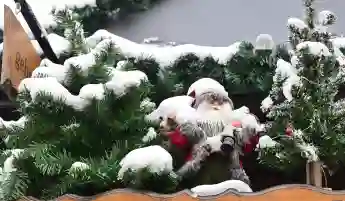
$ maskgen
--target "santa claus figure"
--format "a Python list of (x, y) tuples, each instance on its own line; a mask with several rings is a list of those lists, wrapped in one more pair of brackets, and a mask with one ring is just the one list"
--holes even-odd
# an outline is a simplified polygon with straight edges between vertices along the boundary
[[(215, 171), (212, 175), (219, 173), (218, 178), (207, 179), (200, 183), (210, 182), (215, 183), (230, 179), (241, 180), (249, 184), (249, 179), (242, 167), (238, 157), (244, 152), (242, 151), (251, 150), (247, 145), (252, 143), (254, 149), (257, 142), (252, 141), (252, 137), (256, 130), (257, 122), (255, 118), (255, 124), (248, 124), (253, 121), (253, 115), (249, 114), (249, 110), (245, 107), (233, 110), (233, 104), (226, 91), (222, 85), (213, 79), (207, 78), (202, 78), (191, 85), (188, 94), (194, 100), (191, 104), (194, 110), (180, 109), (160, 117), (161, 121), (160, 127), (163, 134), (168, 137), (171, 146), (183, 152), (185, 163), (176, 173), (182, 177), (191, 172), (204, 172), (207, 176), (209, 170), (214, 169)], [(220, 169), (224, 168), (223, 171), (216, 171), (217, 168)], [(185, 118), (187, 114), (188, 118)]]
[[(226, 125), (230, 124), (235, 127), (237, 131), (240, 130), (239, 135), (238, 143), (241, 145), (243, 153), (247, 153), (252, 152), (255, 148), (259, 138), (258, 132), (259, 134), (262, 130), (262, 127), (259, 122), (256, 116), (250, 113), (249, 108), (244, 106), (238, 109), (234, 110), (233, 102), (231, 100), (228, 96), (228, 94), (224, 87), (218, 82), (210, 78), (203, 78), (198, 80), (190, 86), (188, 91), (188, 95), (194, 98), (193, 107), (198, 111), (207, 119), (218, 122), (223, 122), (222, 124)], [(223, 136), (221, 150), (227, 152), (231, 152), (233, 148), (234, 139), (230, 137)], [(212, 134), (207, 136), (213, 136)]]

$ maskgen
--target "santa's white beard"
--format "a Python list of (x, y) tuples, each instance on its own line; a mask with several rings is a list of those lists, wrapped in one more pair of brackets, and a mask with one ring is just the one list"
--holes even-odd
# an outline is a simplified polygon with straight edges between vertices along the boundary
[(232, 109), (231, 105), (227, 103), (222, 105), (221, 105), (219, 110), (216, 110), (212, 107), (213, 106), (205, 101), (198, 106), (197, 110), (200, 120), (205, 121), (218, 122), (222, 122), (225, 124), (230, 124), (231, 122), (231, 115)]

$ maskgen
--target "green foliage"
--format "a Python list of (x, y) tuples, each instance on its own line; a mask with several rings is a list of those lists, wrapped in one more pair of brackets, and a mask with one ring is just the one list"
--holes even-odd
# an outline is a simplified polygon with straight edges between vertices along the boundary
[[(72, 9), (74, 13), (78, 14), (79, 21), (83, 24), (84, 28), (88, 33), (92, 33), (99, 29), (100, 29), (100, 24), (106, 24), (112, 21), (120, 20), (130, 15), (130, 14), (146, 10), (152, 7), (156, 3), (161, 0), (138, 0), (134, 1), (130, 0), (96, 0), (96, 7), (86, 6), (79, 8), (76, 7)], [(53, 32), (58, 32), (62, 33), (64, 30), (59, 27)]]
[[(276, 168), (293, 171), (298, 167), (304, 166), (307, 161), (311, 161), (320, 160), (330, 167), (343, 162), (345, 157), (344, 111), (341, 109), (344, 105), (344, 99), (337, 99), (338, 90), (345, 83), (344, 74), (336, 56), (333, 52), (333, 48), (330, 39), (332, 34), (313, 29), (321, 24), (315, 24), (313, 3), (309, 0), (305, 0), (307, 15), (306, 23), (309, 27), (304, 30), (304, 34), (299, 34), (298, 30), (290, 28), (291, 36), (297, 37), (291, 41), (308, 42), (313, 42), (317, 47), (311, 45), (301, 48), (295, 49), (294, 55), (297, 59), (296, 69), (299, 81), (293, 84), (291, 93), (294, 99), (290, 100), (282, 99), (282, 86), (288, 81), (281, 74), (277, 74), (277, 80), (273, 85), (269, 96), (276, 102), (269, 111), (268, 117), (273, 121), (268, 133), (278, 144), (276, 146), (262, 149), (260, 153), (260, 162)], [(294, 131), (292, 136), (288, 136), (284, 133), (289, 123), (292, 125)], [(319, 54), (315, 54), (315, 48), (322, 46), (326, 47)], [(334, 23), (334, 21), (330, 21), (327, 25)], [(327, 54), (328, 49), (330, 53)]]
[(279, 46), (278, 53), (271, 50), (255, 50), (254, 46), (248, 42), (242, 42), (239, 51), (224, 64), (221, 63), (210, 56), (203, 59), (192, 53), (182, 56), (174, 61), (171, 66), (161, 69), (158, 63), (152, 58), (128, 58), (133, 64), (129, 69), (137, 69), (146, 73), (153, 86), (153, 88), (150, 96), (155, 103), (159, 103), (166, 98), (176, 95), (186, 94), (190, 85), (198, 79), (206, 77), (213, 78), (219, 82), (229, 91), (229, 95), (246, 94), (253, 92), (268, 92), (272, 84), (272, 77), (274, 72), (276, 60), (282, 57), (286, 58), (286, 50), (284, 46)]
[(145, 168), (135, 172), (129, 171), (126, 172), (123, 177), (123, 181), (124, 185), (130, 188), (142, 190), (145, 190), (149, 189), (154, 192), (168, 194), (166, 193), (171, 193), (175, 192), (179, 182), (178, 181), (177, 177), (173, 175), (171, 175), (171, 172), (165, 172), (152, 174), (148, 169)]

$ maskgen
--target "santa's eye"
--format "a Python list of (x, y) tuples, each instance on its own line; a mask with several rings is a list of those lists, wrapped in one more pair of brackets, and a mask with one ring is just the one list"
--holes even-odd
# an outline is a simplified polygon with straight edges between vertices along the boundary
[(160, 115), (159, 120), (162, 121), (163, 119), (162, 115), (161, 117)]

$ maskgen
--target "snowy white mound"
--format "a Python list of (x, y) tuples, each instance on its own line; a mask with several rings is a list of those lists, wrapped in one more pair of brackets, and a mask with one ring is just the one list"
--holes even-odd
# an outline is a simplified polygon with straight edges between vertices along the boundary
[(238, 180), (228, 180), (217, 184), (209, 185), (204, 185), (196, 186), (190, 190), (198, 196), (214, 196), (222, 193), (230, 189), (240, 192), (253, 192), (251, 188), (247, 184), (242, 181)]
[(145, 168), (147, 168), (153, 173), (172, 172), (173, 168), (172, 163), (173, 160), (172, 157), (166, 150), (159, 146), (155, 145), (156, 146), (152, 146), (141, 148), (135, 149), (130, 152), (121, 160), (120, 164), (121, 168), (118, 174), (118, 178), (121, 179), (123, 178), (125, 172), (129, 170), (134, 171), (139, 170)]

